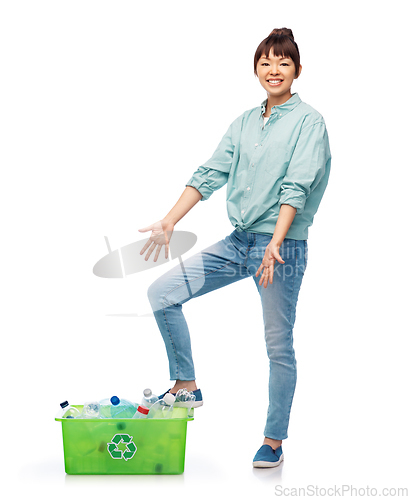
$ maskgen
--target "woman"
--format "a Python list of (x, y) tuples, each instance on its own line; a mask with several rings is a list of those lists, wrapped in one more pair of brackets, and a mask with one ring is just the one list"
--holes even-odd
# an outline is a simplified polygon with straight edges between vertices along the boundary
[(263, 444), (253, 459), (253, 467), (275, 467), (283, 461), (282, 440), (286, 439), (290, 413), (296, 382), (296, 362), (293, 346), (293, 333), (297, 300), (307, 261), (307, 244), (308, 232), (327, 185), (332, 162), (325, 122), (318, 112), (300, 99), (297, 93), (291, 94), (291, 85), (301, 74), (300, 54), (291, 30), (284, 28), (274, 30), (257, 48), (254, 59), (254, 72), (268, 96), (261, 106), (246, 111), (233, 121), (210, 160), (196, 170), (179, 200), (165, 218), (139, 231), (153, 231), (142, 252), (147, 260), (156, 248), (155, 262), (164, 244), (167, 259), (170, 239), (175, 225), (199, 200), (207, 200), (212, 193), (227, 183), (227, 206), (229, 218), (235, 229), (230, 235), (185, 261), (183, 270), (179, 266), (166, 273), (149, 287), (148, 296), (167, 349), (171, 379), (176, 381), (170, 392), (175, 393), (182, 387), (195, 392), (197, 406), (202, 405), (202, 395), (196, 384), (188, 327), (182, 312), (182, 304), (193, 298), (251, 276), (257, 286), (262, 304), (266, 345), (270, 363), (269, 404)]

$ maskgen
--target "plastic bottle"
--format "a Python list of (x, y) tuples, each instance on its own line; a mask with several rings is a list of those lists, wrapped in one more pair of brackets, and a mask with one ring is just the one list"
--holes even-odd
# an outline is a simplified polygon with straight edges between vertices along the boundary
[(170, 393), (166, 393), (162, 399), (153, 404), (149, 410), (148, 418), (155, 418), (153, 419), (162, 418), (171, 418), (173, 409), (173, 405), (175, 401), (175, 396)]
[(175, 397), (177, 401), (176, 402), (180, 404), (178, 406), (182, 407), (191, 408), (196, 399), (196, 396), (192, 393), (194, 392), (186, 391), (188, 390), (184, 388), (178, 390)]
[(137, 419), (142, 419), (147, 418), (147, 416), (149, 412), (149, 408), (146, 407), (142, 405), (139, 405), (137, 409), (137, 410), (132, 418)]
[(106, 398), (99, 401), (100, 407), (100, 417), (103, 418), (111, 418), (111, 403), (110, 398)]
[(68, 401), (65, 401), (59, 405), (62, 407), (59, 413), (60, 418), (77, 418), (81, 416), (81, 412), (76, 408), (68, 404)]
[(111, 407), (111, 414), (112, 418), (132, 418), (137, 410), (137, 405), (125, 399), (120, 399), (114, 395), (111, 399), (112, 406)]
[(146, 407), (149, 408), (155, 403), (159, 400), (158, 396), (154, 395), (149, 387), (143, 391), (144, 396), (142, 399), (141, 404)]
[(184, 388), (185, 389), (179, 389), (176, 394), (175, 398), (176, 406), (187, 408), (187, 416), (189, 417), (193, 417), (193, 405), (196, 399), (196, 397), (193, 393), (193, 391), (188, 391)]
[(81, 414), (81, 418), (100, 418), (100, 404), (97, 402), (88, 402), (84, 404), (83, 409)]
[(138, 405), (135, 405), (131, 402), (125, 399), (120, 399), (116, 396), (113, 396), (109, 399), (104, 399), (99, 402), (100, 406), (100, 410), (101, 418), (132, 418), (136, 411)]

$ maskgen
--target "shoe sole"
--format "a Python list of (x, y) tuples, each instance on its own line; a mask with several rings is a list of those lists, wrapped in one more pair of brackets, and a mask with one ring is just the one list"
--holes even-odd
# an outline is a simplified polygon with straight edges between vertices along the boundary
[(258, 461), (254, 462), (253, 463), (253, 467), (258, 468), (272, 468), (276, 467), (280, 465), (284, 459), (284, 454), (282, 454), (277, 462)]

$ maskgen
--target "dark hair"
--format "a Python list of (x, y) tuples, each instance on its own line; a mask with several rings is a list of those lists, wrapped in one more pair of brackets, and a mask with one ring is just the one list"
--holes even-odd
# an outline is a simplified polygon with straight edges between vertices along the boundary
[(274, 56), (279, 57), (279, 56), (291, 58), (295, 65), (295, 76), (297, 77), (299, 73), (300, 63), (300, 56), (297, 44), (294, 40), (292, 29), (282, 28), (280, 29), (274, 29), (259, 45), (255, 53), (254, 60), (254, 73), (257, 77), (257, 64), (259, 60), (263, 55), (268, 57), (271, 49), (273, 49)]

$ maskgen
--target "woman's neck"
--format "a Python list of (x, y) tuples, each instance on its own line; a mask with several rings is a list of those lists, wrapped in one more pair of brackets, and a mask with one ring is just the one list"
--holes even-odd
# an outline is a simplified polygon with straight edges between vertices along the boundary
[(270, 116), (271, 112), (271, 110), (273, 107), (281, 105), (288, 101), (292, 96), (290, 89), (288, 93), (287, 93), (283, 96), (277, 96), (279, 97), (268, 95), (268, 96), (265, 114), (263, 115), (266, 117)]

